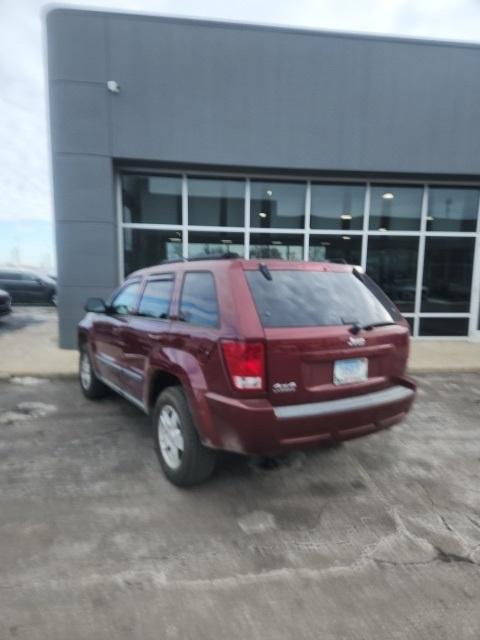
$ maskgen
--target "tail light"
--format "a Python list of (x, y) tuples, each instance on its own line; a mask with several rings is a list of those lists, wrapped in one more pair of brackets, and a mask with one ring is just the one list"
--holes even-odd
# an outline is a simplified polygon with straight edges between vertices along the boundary
[(225, 340), (221, 342), (224, 357), (229, 375), (233, 385), (236, 389), (243, 390), (265, 390), (265, 368), (264, 345), (262, 342), (246, 342)]

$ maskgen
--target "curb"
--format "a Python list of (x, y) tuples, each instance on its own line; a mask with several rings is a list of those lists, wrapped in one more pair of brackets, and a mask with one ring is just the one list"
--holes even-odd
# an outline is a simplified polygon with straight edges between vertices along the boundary
[(73, 379), (77, 378), (78, 374), (77, 372), (36, 372), (28, 371), (30, 372), (21, 371), (23, 372), (0, 373), (0, 381), (9, 381), (13, 378), (23, 378), (28, 377), (42, 379)]

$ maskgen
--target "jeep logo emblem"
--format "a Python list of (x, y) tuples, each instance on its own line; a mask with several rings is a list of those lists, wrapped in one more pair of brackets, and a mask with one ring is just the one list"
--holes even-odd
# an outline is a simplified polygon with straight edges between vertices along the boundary
[(274, 393), (282, 393), (295, 392), (297, 388), (297, 384), (293, 381), (286, 383), (277, 383), (273, 384), (272, 389)]
[(348, 345), (352, 347), (358, 347), (363, 346), (367, 343), (366, 342), (365, 338), (361, 337), (358, 337), (350, 336), (347, 342)]

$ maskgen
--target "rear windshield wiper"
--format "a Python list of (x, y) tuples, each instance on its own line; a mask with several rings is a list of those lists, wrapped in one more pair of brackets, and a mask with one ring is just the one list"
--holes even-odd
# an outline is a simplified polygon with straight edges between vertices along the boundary
[(272, 280), (272, 276), (270, 270), (269, 270), (267, 265), (263, 263), (260, 263), (259, 266), (259, 270), (266, 279), (270, 281)]
[[(397, 323), (393, 321), (382, 321), (384, 322), (369, 323), (362, 326), (363, 325), (353, 325), (351, 329), (351, 332), (356, 334), (357, 333), (362, 330), (370, 331), (371, 330), (377, 327), (396, 325)], [(355, 331), (352, 329), (356, 329)]]

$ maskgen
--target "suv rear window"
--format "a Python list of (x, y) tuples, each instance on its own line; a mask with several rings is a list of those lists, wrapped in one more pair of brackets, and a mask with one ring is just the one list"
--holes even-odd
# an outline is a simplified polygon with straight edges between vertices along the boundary
[(268, 280), (260, 271), (245, 271), (246, 277), (251, 290), (263, 327), (294, 327), (327, 326), (357, 323), (364, 325), (372, 323), (397, 321), (393, 316), (363, 282), (351, 272), (333, 272), (286, 270), (271, 270), (272, 279)]

